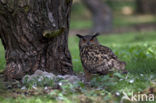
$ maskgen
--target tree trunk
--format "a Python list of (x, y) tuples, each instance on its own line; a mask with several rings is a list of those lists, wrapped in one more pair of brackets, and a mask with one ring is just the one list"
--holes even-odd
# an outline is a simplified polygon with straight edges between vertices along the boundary
[(106, 4), (101, 0), (82, 0), (83, 2), (87, 7), (89, 9), (93, 16), (93, 24), (94, 22), (92, 32), (110, 32), (112, 29), (112, 13), (111, 9), (106, 5), (108, 4)]
[(68, 48), (68, 39), (69, 23), (72, 0), (0, 0), (0, 30), (2, 42), (4, 46), (5, 50), (6, 65), (5, 74), (8, 79), (20, 79), (26, 74), (31, 74), (38, 69), (43, 70), (57, 74), (73, 74), (71, 58)]
[(137, 8), (137, 13), (146, 14), (156, 14), (156, 0), (136, 0)]

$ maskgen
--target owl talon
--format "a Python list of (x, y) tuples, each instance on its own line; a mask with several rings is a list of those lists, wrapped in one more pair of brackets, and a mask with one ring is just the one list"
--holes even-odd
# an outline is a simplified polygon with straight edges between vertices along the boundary
[(85, 82), (89, 82), (91, 80), (92, 76), (92, 74), (88, 72), (88, 71), (84, 69), (85, 75)]

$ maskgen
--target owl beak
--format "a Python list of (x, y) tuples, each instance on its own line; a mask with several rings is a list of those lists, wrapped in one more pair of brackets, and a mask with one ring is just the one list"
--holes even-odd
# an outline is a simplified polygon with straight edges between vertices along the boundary
[(87, 41), (87, 45), (90, 45), (89, 41), (88, 43)]

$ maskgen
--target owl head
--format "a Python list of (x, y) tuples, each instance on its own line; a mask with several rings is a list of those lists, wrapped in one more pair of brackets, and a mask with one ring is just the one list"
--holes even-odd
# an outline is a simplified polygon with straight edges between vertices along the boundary
[(86, 46), (95, 45), (99, 45), (97, 38), (96, 37), (100, 34), (98, 33), (94, 33), (96, 34), (83, 36), (79, 34), (76, 35), (80, 38), (79, 45), (80, 49)]

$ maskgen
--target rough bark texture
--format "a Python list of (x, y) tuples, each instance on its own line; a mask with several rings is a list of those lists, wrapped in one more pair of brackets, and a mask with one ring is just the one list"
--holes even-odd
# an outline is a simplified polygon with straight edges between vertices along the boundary
[(106, 4), (101, 0), (82, 0), (83, 2), (88, 8), (92, 14), (93, 16), (93, 24), (94, 22), (92, 32), (108, 32), (112, 30), (112, 13), (111, 9), (106, 5), (108, 4)]
[[(68, 48), (68, 35), (69, 27), (70, 11), (72, 3), (72, 0), (0, 0), (0, 36), (5, 49), (6, 63), (7, 61), (5, 74), (8, 79), (20, 79), (26, 74), (30, 74), (39, 69), (43, 70), (57, 74), (70, 74), (73, 72), (72, 67), (71, 57)], [(50, 33), (55, 36), (48, 37), (44, 37), (45, 33)]]
[(136, 0), (137, 8), (137, 12), (143, 14), (156, 14), (156, 0)]

